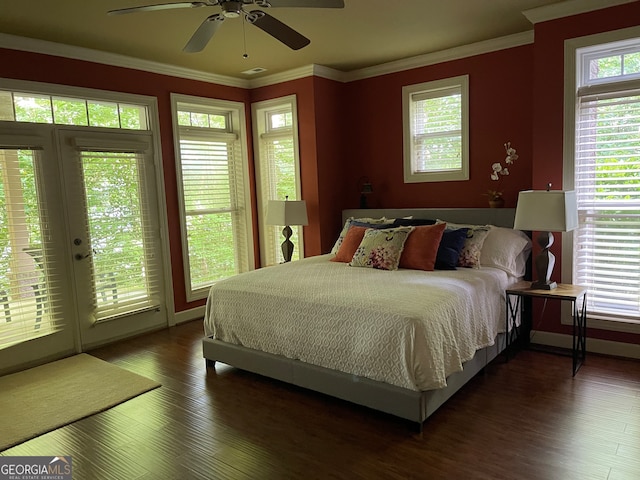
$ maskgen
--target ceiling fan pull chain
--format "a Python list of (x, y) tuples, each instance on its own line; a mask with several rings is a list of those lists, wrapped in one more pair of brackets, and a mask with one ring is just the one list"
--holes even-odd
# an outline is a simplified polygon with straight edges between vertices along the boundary
[[(245, 22), (242, 22), (243, 40), (243, 47), (244, 49), (243, 58), (247, 59), (249, 56), (248, 52), (247, 54), (246, 37)], [(245, 16), (246, 18), (246, 14), (245, 12)]]

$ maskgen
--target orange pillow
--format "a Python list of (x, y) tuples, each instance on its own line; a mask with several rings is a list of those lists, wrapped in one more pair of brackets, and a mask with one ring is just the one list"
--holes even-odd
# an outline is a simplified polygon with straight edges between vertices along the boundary
[(335, 257), (331, 259), (331, 261), (348, 263), (352, 260), (353, 256), (361, 242), (368, 227), (351, 226), (348, 230), (337, 252)]
[(429, 271), (433, 271), (435, 266), (435, 262), (438, 249), (446, 224), (436, 224), (425, 226), (416, 226), (414, 230), (407, 239), (400, 260), (399, 267), (402, 268)]

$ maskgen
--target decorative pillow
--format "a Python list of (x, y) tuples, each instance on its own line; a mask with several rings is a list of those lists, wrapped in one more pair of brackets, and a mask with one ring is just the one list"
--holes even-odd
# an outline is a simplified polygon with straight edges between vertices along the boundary
[(348, 230), (337, 252), (335, 257), (331, 258), (330, 261), (347, 263), (351, 261), (365, 234), (367, 227), (352, 225)]
[(377, 224), (391, 222), (394, 220), (388, 220), (383, 217), (378, 219), (370, 218), (359, 218), (349, 217), (345, 222), (343, 228), (330, 253), (336, 254), (350, 226), (352, 221), (367, 222), (365, 223)]
[(480, 257), (483, 244), (489, 232), (489, 227), (476, 227), (468, 229), (466, 241), (458, 259), (458, 266), (470, 268), (480, 268)]
[(467, 236), (468, 228), (461, 228), (459, 229), (445, 229), (442, 236), (436, 257), (435, 268), (437, 270), (456, 270), (461, 252), (465, 244)]
[(388, 228), (393, 228), (395, 225), (392, 223), (373, 223), (363, 222), (356, 220), (352, 220), (351, 223), (351, 227), (356, 226), (362, 227), (379, 229)]
[(418, 270), (433, 271), (435, 267), (436, 257), (446, 224), (416, 226), (405, 242), (404, 248), (400, 260), (399, 267), (404, 268)]
[(415, 227), (399, 227), (397, 228), (383, 229), (379, 230), (373, 229), (367, 229), (362, 240), (349, 265), (356, 267), (364, 267), (388, 270), (397, 270), (402, 252), (406, 241), (409, 236)]
[(520, 231), (507, 228), (492, 226), (488, 234), (482, 247), (480, 259), (481, 265), (500, 269), (511, 275), (518, 277), (524, 276), (526, 268), (526, 261), (531, 251), (532, 245), (531, 239), (527, 235)]
[(430, 219), (424, 219), (402, 218), (396, 218), (393, 223), (393, 226), (415, 226), (432, 225), (436, 224), (436, 220)]
[[(454, 229), (457, 228), (468, 228), (466, 241), (458, 259), (458, 266), (470, 268), (480, 268), (480, 257), (483, 244), (491, 228), (491, 225), (465, 225), (461, 224), (447, 223), (447, 229), (448, 228)], [(446, 223), (442, 220), (437, 219), (437, 223)]]

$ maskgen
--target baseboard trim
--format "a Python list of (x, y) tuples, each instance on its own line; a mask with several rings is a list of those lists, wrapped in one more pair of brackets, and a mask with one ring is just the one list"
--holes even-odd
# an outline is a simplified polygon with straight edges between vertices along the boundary
[[(586, 342), (586, 348), (588, 352), (627, 358), (640, 359), (640, 345), (591, 338), (587, 337)], [(540, 331), (531, 331), (531, 343), (536, 344), (572, 350), (572, 335)]]
[(191, 321), (204, 318), (205, 310), (205, 305), (197, 307), (179, 312), (176, 312), (174, 317), (175, 325), (177, 325)]

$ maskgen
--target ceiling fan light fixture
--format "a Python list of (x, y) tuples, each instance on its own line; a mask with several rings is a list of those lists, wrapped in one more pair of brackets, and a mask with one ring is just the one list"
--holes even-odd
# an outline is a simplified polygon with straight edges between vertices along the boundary
[(220, 4), (222, 11), (222, 15), (227, 18), (237, 18), (241, 15), (242, 11), (242, 3), (239, 1), (229, 1)]

